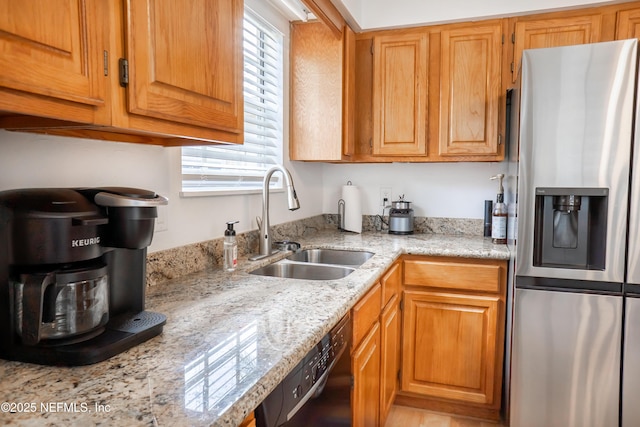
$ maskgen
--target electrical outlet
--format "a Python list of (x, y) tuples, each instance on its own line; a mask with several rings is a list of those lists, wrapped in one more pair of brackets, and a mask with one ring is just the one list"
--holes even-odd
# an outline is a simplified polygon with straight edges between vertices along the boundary
[(390, 205), (391, 201), (392, 188), (390, 187), (381, 187), (380, 190), (380, 206), (386, 206)]

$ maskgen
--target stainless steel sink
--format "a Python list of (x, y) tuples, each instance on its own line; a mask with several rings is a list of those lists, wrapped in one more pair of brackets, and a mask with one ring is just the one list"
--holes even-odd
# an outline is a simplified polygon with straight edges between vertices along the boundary
[(334, 280), (344, 278), (374, 255), (374, 253), (366, 251), (341, 250), (327, 249), (308, 249), (297, 252), (282, 260), (251, 271), (250, 274), (257, 275), (310, 280)]
[(285, 260), (282, 260), (257, 269), (250, 272), (250, 274), (256, 275), (312, 280), (334, 280), (344, 278), (356, 269), (348, 267), (332, 265), (294, 262), (290, 262)]
[(366, 251), (345, 250), (325, 249), (306, 249), (290, 255), (287, 259), (293, 261), (309, 263), (327, 264), (354, 267), (358, 267), (361, 265), (374, 255), (374, 253)]

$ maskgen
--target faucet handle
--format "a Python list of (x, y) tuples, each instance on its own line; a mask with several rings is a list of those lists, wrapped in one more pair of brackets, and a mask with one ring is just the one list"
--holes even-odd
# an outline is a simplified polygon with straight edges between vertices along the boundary
[(256, 222), (259, 229), (262, 229), (262, 218), (260, 217), (256, 217)]
[(297, 252), (301, 247), (300, 243), (292, 241), (284, 240), (285, 241), (280, 241), (274, 242), (274, 247), (277, 249), (281, 251), (288, 250), (292, 251)]

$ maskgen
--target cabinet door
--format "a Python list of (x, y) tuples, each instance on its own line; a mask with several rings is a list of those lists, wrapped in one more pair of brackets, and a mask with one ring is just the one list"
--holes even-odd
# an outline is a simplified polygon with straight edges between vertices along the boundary
[(618, 12), (616, 31), (616, 40), (620, 40), (632, 38), (640, 38), (640, 9), (632, 9), (630, 10), (625, 10)]
[(380, 388), (381, 392), (380, 409), (380, 425), (384, 426), (398, 389), (398, 374), (400, 367), (400, 326), (401, 326), (399, 305), (400, 295), (395, 295), (382, 314), (380, 319), (381, 327), (381, 370), (380, 375), (381, 383)]
[(515, 23), (515, 36), (513, 82), (515, 82), (520, 72), (522, 52), (525, 49), (529, 49), (564, 46), (599, 42), (601, 37), (601, 30), (602, 16), (598, 14), (590, 15), (551, 19), (520, 21)]
[(353, 75), (355, 71), (355, 34), (346, 26), (342, 38), (338, 39), (332, 31), (322, 22), (296, 22), (291, 25), (291, 93), (290, 160), (322, 161), (339, 161), (353, 152), (353, 125), (354, 87)]
[(126, 0), (126, 53), (129, 64), (128, 108), (131, 113), (209, 128), (213, 128), (238, 134), (243, 131), (243, 100), (242, 95), (243, 65), (242, 52), (243, 0), (185, 0), (178, 2), (146, 0)]
[[(105, 2), (76, 0), (51, 0), (47, 1), (33, 0), (0, 0), (0, 83), (0, 88), (10, 88), (25, 95), (21, 98), (16, 98), (16, 92), (9, 91), (0, 95), (0, 110), (10, 110), (14, 112), (64, 120), (101, 124), (109, 123), (110, 113), (107, 107), (108, 79), (105, 68), (107, 62), (109, 17)], [(54, 107), (53, 101), (63, 101)]]
[(402, 390), (432, 397), (481, 404), (492, 404), (494, 399), (494, 387), (502, 386), (493, 378), (496, 373), (498, 340), (501, 335), (497, 333), (497, 321), (499, 313), (499, 297), (472, 296), (457, 294), (405, 291), (404, 298), (405, 304), (403, 326)]
[(426, 155), (428, 71), (428, 33), (423, 33), (377, 36), (374, 39), (373, 92), (373, 155)]
[(355, 427), (378, 427), (380, 419), (380, 363), (381, 359), (380, 350), (381, 340), (380, 323), (376, 322), (368, 334), (360, 343), (352, 355), (352, 362), (353, 384), (351, 404), (352, 406), (352, 425)]
[(388, 306), (387, 305), (396, 294), (400, 298), (400, 295), (402, 284), (402, 262), (397, 261), (385, 272), (381, 280), (382, 292), (382, 307)]
[(368, 333), (374, 324), (379, 318), (381, 310), (381, 285), (377, 282), (354, 306), (352, 310), (352, 317), (353, 321), (352, 332), (352, 342), (356, 347)]
[(492, 25), (441, 31), (441, 63), (440, 122), (439, 154), (444, 156), (477, 155), (498, 155), (498, 129), (501, 88), (502, 28), (500, 23)]

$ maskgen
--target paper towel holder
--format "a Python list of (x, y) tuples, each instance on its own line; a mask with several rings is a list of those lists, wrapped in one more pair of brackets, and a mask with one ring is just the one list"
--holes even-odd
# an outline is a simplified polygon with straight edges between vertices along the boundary
[(339, 199), (338, 204), (338, 229), (342, 231), (344, 231), (345, 221), (344, 217), (345, 209), (345, 202), (343, 199)]
[[(342, 198), (338, 200), (338, 229), (341, 231), (345, 231), (345, 202)], [(346, 185), (352, 185), (352, 181), (348, 180)]]
[(347, 184), (342, 186), (342, 196), (338, 203), (338, 212), (340, 216), (339, 222), (339, 229), (342, 231), (349, 231), (357, 233), (362, 233), (362, 222), (361, 203), (359, 189), (357, 186), (353, 185), (351, 181), (347, 181)]

